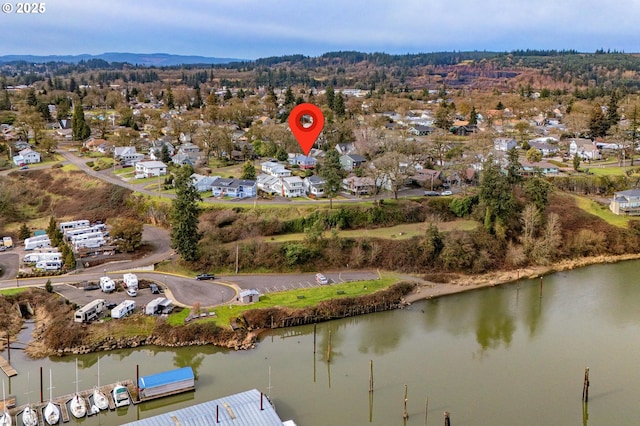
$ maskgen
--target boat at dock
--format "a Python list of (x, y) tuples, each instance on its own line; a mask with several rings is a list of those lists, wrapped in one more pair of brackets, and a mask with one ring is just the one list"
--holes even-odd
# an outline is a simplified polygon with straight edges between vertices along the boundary
[(38, 424), (38, 419), (37, 412), (29, 405), (27, 405), (23, 411), (22, 416), (22, 421), (24, 426), (37, 426)]
[(52, 389), (53, 389), (52, 382), (52, 373), (50, 368), (50, 380), (49, 384), (50, 396), (49, 400), (43, 411), (43, 414), (46, 422), (50, 425), (54, 425), (58, 423), (60, 418), (60, 411), (57, 405), (53, 402)]
[(0, 415), (0, 426), (12, 426), (12, 418), (8, 411), (6, 407), (7, 403), (5, 392), (4, 381), (2, 383), (2, 391), (3, 409), (2, 413)]
[(100, 389), (100, 360), (98, 357), (98, 363), (97, 384), (94, 388), (92, 395), (92, 411), (94, 411), (93, 408), (95, 407), (99, 410), (107, 410), (109, 407), (109, 402), (106, 396)]
[(78, 391), (78, 375), (77, 358), (76, 361), (76, 392), (70, 402), (69, 407), (71, 412), (74, 417), (79, 418), (85, 417), (87, 413), (87, 404), (86, 400), (82, 397)]
[(131, 402), (129, 394), (127, 387), (121, 384), (118, 384), (113, 388), (112, 393), (114, 403), (117, 408), (128, 406)]

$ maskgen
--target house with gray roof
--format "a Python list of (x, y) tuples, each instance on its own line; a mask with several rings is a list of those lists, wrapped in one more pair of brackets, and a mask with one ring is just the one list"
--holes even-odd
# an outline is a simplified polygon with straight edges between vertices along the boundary
[(637, 188), (623, 191), (615, 192), (609, 206), (610, 210), (615, 214), (619, 215), (640, 216), (640, 189)]

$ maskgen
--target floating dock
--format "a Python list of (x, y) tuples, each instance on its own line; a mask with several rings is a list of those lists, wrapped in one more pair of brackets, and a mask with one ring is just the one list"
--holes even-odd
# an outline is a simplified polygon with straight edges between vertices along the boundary
[(18, 373), (17, 372), (9, 363), (3, 356), (0, 356), (0, 368), (8, 377), (12, 377), (17, 375)]

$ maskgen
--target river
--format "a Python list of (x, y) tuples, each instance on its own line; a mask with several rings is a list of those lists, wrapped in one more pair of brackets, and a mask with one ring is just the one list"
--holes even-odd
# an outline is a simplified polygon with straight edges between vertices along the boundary
[[(116, 425), (253, 388), (269, 394), (283, 420), (292, 419), (300, 426), (341, 425), (424, 425), (428, 397), (428, 424), (442, 424), (444, 411), (450, 412), (451, 425), (461, 425), (640, 424), (640, 410), (636, 409), (640, 386), (638, 367), (640, 363), (640, 284), (636, 281), (640, 260), (610, 265), (598, 265), (546, 276), (541, 287), (537, 279), (419, 302), (406, 309), (318, 324), (315, 356), (313, 326), (278, 330), (264, 335), (255, 350), (236, 352), (208, 347), (165, 349), (156, 347), (100, 353), (100, 383), (105, 384), (128, 378), (135, 379), (136, 364), (144, 375), (190, 365), (195, 369), (197, 391), (83, 419), (85, 425)], [(12, 363), (20, 374), (10, 380), (8, 392), (18, 397), (18, 403), (39, 401), (39, 368), (43, 367), (45, 400), (48, 395), (48, 369), (53, 371), (54, 396), (75, 391), (75, 357), (27, 360), (21, 352), (13, 350)], [(97, 381), (97, 354), (79, 356), (79, 389), (90, 389)], [(589, 405), (584, 412), (581, 400), (585, 367), (590, 367)], [(402, 420), (405, 384), (407, 388), (407, 421)], [(368, 393), (371, 361), (373, 368), (374, 392)], [(328, 357), (329, 335), (331, 343), (330, 361)]]

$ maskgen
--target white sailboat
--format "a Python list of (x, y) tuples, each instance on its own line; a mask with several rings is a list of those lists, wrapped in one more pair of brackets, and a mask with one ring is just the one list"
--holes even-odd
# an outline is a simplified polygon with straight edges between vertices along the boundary
[(98, 410), (105, 410), (109, 408), (108, 400), (106, 396), (100, 389), (100, 360), (98, 357), (98, 374), (97, 385), (98, 386), (94, 387), (92, 398), (93, 398), (93, 406), (97, 407)]
[(3, 410), (1, 414), (0, 415), (0, 426), (12, 426), (12, 420), (11, 416), (7, 410), (6, 407), (6, 400), (4, 382), (3, 380), (2, 385)]
[(32, 409), (30, 405), (27, 405), (23, 411), (22, 416), (22, 421), (24, 425), (25, 426), (36, 426), (38, 425), (38, 421), (37, 412), (33, 409)]
[(86, 416), (87, 412), (87, 404), (85, 399), (79, 394), (78, 387), (78, 375), (77, 358), (76, 360), (76, 392), (71, 400), (69, 404), (70, 410), (73, 416), (77, 418), (82, 418)]
[(60, 411), (58, 406), (53, 402), (52, 393), (53, 386), (52, 385), (52, 373), (50, 368), (50, 384), (49, 388), (50, 392), (50, 397), (48, 402), (43, 411), (44, 417), (46, 422), (50, 425), (54, 425), (58, 423), (60, 418)]
[[(30, 402), (30, 398), (28, 398), (28, 403), (22, 413), (22, 422), (24, 426), (37, 426), (38, 422), (38, 418), (37, 413), (34, 409), (31, 408)], [(28, 372), (27, 379), (28, 389), (30, 385), (30, 376)], [(30, 391), (27, 391), (26, 394), (29, 395)]]

